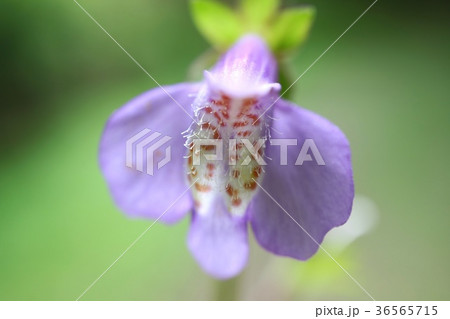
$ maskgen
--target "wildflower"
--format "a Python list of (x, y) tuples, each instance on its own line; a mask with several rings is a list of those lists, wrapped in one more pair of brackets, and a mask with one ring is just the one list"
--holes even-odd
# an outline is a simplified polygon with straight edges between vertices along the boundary
[[(279, 99), (280, 86), (277, 82), (277, 64), (263, 40), (256, 36), (248, 35), (240, 39), (205, 76), (204, 81), (199, 83), (185, 83), (153, 89), (137, 97), (115, 112), (108, 121), (100, 143), (100, 166), (117, 206), (129, 216), (156, 219), (168, 224), (177, 222), (190, 212), (192, 217), (187, 242), (190, 251), (204, 270), (217, 278), (224, 279), (237, 275), (244, 267), (248, 256), (248, 222), (259, 244), (274, 254), (305, 260), (314, 255), (328, 230), (345, 223), (349, 216), (354, 196), (349, 144), (340, 129), (320, 116), (283, 99)], [(171, 161), (151, 176), (125, 166), (125, 145), (127, 140), (145, 128), (160, 132), (173, 138), (168, 143), (172, 152)], [(286, 162), (281, 161), (279, 147), (268, 147), (271, 139), (296, 139), (300, 144), (307, 139), (312, 139), (319, 149), (325, 165), (318, 165), (313, 161), (306, 161), (300, 166), (295, 165), (297, 154), (288, 153)], [(229, 141), (236, 140), (235, 151), (224, 162), (207, 159), (214, 151), (211, 146), (202, 146), (195, 151), (195, 139), (205, 139)], [(257, 151), (255, 156), (244, 144), (243, 137)], [(193, 165), (196, 154), (201, 156), (200, 165)], [(194, 122), (185, 112), (195, 118)]]

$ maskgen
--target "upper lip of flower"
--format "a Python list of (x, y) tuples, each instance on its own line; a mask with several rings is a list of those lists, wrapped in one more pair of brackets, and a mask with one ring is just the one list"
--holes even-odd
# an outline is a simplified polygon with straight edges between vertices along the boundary
[[(250, 35), (244, 37), (223, 56), (201, 83), (185, 83), (153, 89), (131, 101), (115, 112), (107, 122), (100, 144), (99, 155), (100, 167), (116, 203), (127, 215), (154, 219), (159, 218), (162, 222), (171, 223), (178, 221), (192, 209), (192, 220), (188, 238), (189, 249), (205, 271), (218, 278), (229, 278), (240, 272), (245, 265), (248, 253), (247, 220), (251, 224), (257, 241), (266, 249), (277, 254), (305, 260), (314, 254), (326, 233), (332, 228), (344, 223), (349, 216), (354, 192), (349, 144), (343, 133), (326, 119), (282, 99), (277, 99), (270, 112), (276, 120), (272, 121), (265, 115), (261, 120), (272, 138), (287, 138), (300, 140), (314, 139), (328, 165), (318, 166), (311, 162), (301, 166), (294, 166), (295, 159), (288, 154), (287, 165), (279, 165), (279, 155), (270, 148), (266, 148), (266, 156), (272, 159), (264, 169), (264, 178), (260, 172), (256, 179), (265, 192), (257, 191), (256, 185), (248, 206), (242, 215), (231, 214), (223, 196), (202, 197), (202, 200), (208, 200), (210, 209), (200, 213), (194, 207), (194, 200), (186, 189), (186, 150), (182, 134), (191, 124), (191, 119), (180, 110), (173, 99), (182, 105), (206, 108), (204, 102), (212, 98), (211, 94), (224, 94), (230, 99), (229, 104), (239, 100), (242, 107), (244, 98), (257, 98), (262, 110), (277, 97), (280, 87), (276, 82), (277, 70), (276, 62), (262, 40), (256, 36)], [(172, 150), (172, 159), (152, 176), (146, 175), (126, 167), (124, 150), (127, 139), (146, 128), (163, 133), (173, 138), (167, 144)], [(257, 121), (250, 121), (243, 126), (226, 123), (227, 130), (234, 132)], [(314, 240), (299, 229), (282, 210), (287, 210)], [(206, 124), (222, 127), (220, 119), (227, 116), (218, 114)], [(232, 199), (238, 199), (232, 186), (223, 190)], [(214, 137), (214, 128), (208, 132)], [(209, 168), (205, 166), (204, 173), (208, 173)], [(199, 119), (198, 125), (205, 124)]]
[(265, 96), (272, 92), (276, 94), (281, 90), (281, 84), (274, 82), (272, 83), (256, 84), (247, 78), (243, 81), (236, 81), (234, 78), (226, 80), (222, 78), (218, 79), (209, 71), (205, 71), (204, 74), (205, 81), (207, 82), (209, 87), (215, 88), (218, 92), (222, 92), (229, 96), (233, 96), (234, 98), (241, 99), (251, 97), (255, 97), (257, 98)]

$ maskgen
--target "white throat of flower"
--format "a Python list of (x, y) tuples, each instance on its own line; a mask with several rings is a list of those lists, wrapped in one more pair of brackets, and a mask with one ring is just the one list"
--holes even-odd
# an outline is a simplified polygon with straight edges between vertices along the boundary
[[(259, 118), (262, 113), (261, 101), (257, 97), (239, 98), (233, 98), (223, 93), (212, 93), (206, 86), (194, 102), (195, 114), (199, 124), (195, 124), (190, 128), (186, 144), (189, 150), (187, 160), (188, 178), (191, 182), (196, 181), (192, 190), (197, 214), (205, 215), (216, 210), (217, 201), (222, 201), (226, 206), (228, 211), (235, 216), (243, 216), (252, 198), (257, 190), (257, 184), (262, 180), (264, 171), (262, 166), (267, 128), (263, 118)], [(218, 147), (223, 147), (223, 156), (221, 160), (208, 159), (219, 153)], [(205, 141), (221, 141), (217, 144), (211, 143), (201, 144)]]

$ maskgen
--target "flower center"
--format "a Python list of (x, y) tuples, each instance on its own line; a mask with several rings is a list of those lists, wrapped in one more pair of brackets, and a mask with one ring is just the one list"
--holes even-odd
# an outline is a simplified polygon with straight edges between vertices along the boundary
[(195, 124), (190, 130), (187, 143), (189, 150), (187, 162), (188, 170), (188, 179), (192, 182), (196, 181), (192, 190), (197, 213), (204, 214), (213, 211), (218, 199), (224, 201), (230, 213), (237, 216), (243, 216), (249, 203), (256, 192), (257, 186), (263, 176), (263, 171), (262, 167), (266, 134), (266, 126), (263, 119), (258, 117), (263, 113), (258, 99), (252, 98), (233, 99), (222, 93), (220, 94), (207, 94), (210, 98), (205, 98), (202, 106), (197, 109), (196, 115), (199, 125)]

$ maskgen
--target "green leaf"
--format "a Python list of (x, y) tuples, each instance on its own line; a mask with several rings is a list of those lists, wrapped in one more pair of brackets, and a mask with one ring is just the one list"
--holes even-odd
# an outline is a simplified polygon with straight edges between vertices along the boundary
[(240, 9), (246, 24), (249, 29), (257, 31), (258, 30), (265, 25), (268, 20), (276, 13), (279, 6), (280, 0), (242, 0)]
[(223, 50), (229, 47), (232, 43), (236, 41), (242, 33), (242, 26), (236, 14), (228, 7), (216, 1), (210, 0), (191, 0), (190, 7), (194, 22), (202, 35), (215, 47), (220, 50)]
[(312, 7), (303, 7), (301, 8), (292, 8), (284, 10), (277, 18), (273, 25), (268, 37), (269, 44), (276, 53), (288, 51), (294, 49), (302, 44), (305, 40), (311, 27), (315, 14), (315, 9)]

